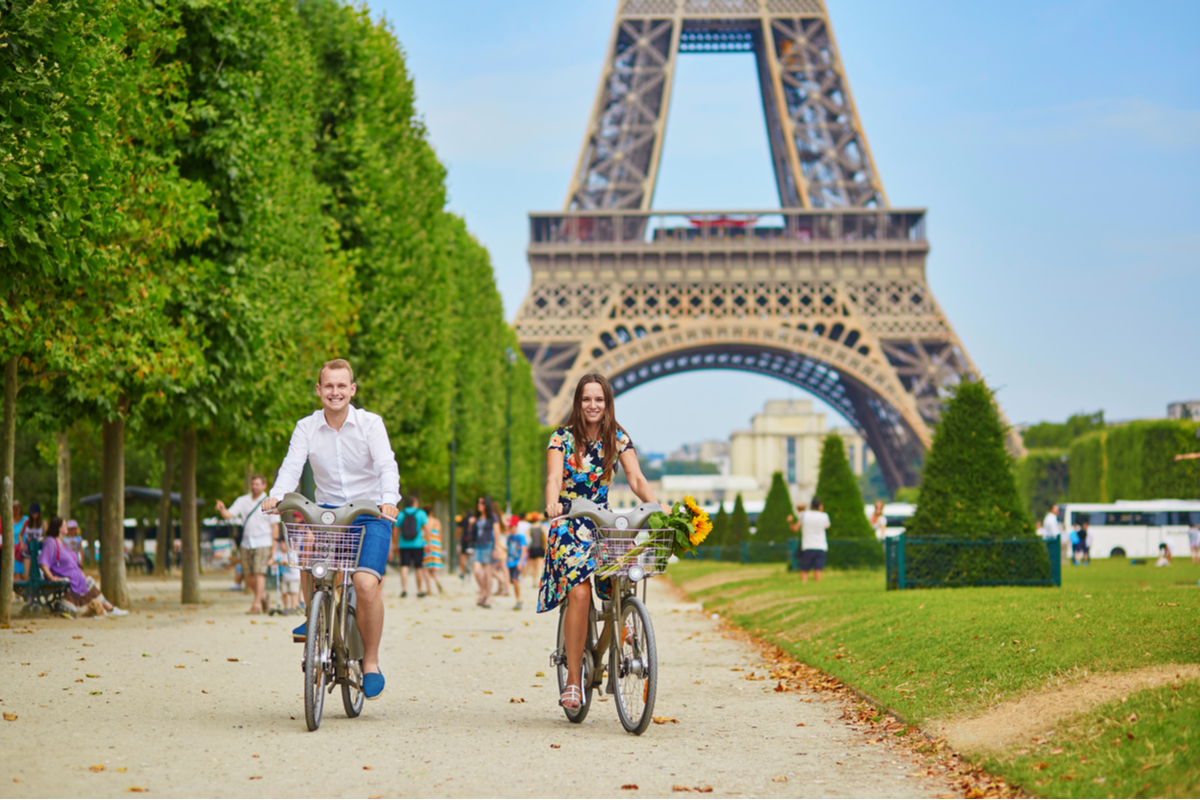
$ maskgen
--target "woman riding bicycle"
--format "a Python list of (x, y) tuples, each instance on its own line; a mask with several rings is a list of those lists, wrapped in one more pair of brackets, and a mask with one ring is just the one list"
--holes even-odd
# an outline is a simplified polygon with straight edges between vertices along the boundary
[[(608, 507), (608, 488), (615, 474), (617, 461), (624, 468), (632, 491), (643, 502), (657, 503), (649, 482), (642, 474), (631, 438), (616, 421), (612, 390), (606, 378), (598, 374), (589, 374), (582, 377), (576, 387), (571, 414), (566, 425), (559, 428), (551, 435), (547, 456), (546, 513), (550, 518), (562, 515), (562, 500), (587, 499), (604, 508)], [(560, 698), (560, 705), (571, 710), (582, 704), (581, 667), (591, 604), (591, 578), (597, 566), (591, 551), (595, 524), (584, 518), (559, 521), (549, 533), (545, 565), (540, 585), (537, 612), (548, 612), (568, 600), (564, 631), (568, 668), (567, 686)], [(607, 600), (608, 580), (597, 580), (597, 592)]]

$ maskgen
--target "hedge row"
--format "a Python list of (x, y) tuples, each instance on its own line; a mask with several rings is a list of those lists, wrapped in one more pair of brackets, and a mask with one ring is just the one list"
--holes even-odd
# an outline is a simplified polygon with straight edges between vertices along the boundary
[(1182, 420), (1149, 420), (1130, 423), (1081, 438), (1071, 446), (1069, 458), (1071, 477), (1069, 499), (1075, 502), (1105, 502), (1165, 498), (1192, 499), (1200, 497), (1200, 460), (1175, 461), (1174, 455), (1200, 451), (1200, 443), (1195, 436), (1200, 424)]

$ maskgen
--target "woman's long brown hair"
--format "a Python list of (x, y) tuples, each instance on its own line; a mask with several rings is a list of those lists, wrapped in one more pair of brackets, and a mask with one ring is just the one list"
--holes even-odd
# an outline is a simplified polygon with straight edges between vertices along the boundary
[(583, 450), (589, 442), (586, 438), (586, 421), (582, 413), (583, 390), (586, 385), (596, 383), (601, 386), (605, 402), (605, 410), (600, 425), (600, 443), (603, 455), (603, 468), (601, 483), (607, 483), (612, 477), (616, 468), (617, 438), (618, 431), (628, 434), (615, 420), (614, 398), (611, 386), (603, 375), (593, 373), (582, 376), (576, 387), (571, 413), (566, 425), (571, 431), (576, 440), (577, 447)]

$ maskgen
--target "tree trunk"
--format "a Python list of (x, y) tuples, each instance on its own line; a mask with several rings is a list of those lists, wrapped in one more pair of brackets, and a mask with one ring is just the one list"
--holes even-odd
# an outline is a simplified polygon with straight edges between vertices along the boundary
[(199, 580), (200, 576), (199, 561), (200, 560), (196, 496), (197, 438), (195, 429), (190, 429), (183, 434), (181, 446), (181, 497), (182, 577), (181, 602), (185, 604), (197, 604), (201, 602)]
[(108, 601), (121, 608), (128, 608), (129, 596), (124, 557), (124, 523), (125, 511), (124, 450), (125, 420), (119, 414), (114, 420), (105, 420), (102, 425), (103, 437), (101, 551), (100, 568), (102, 592)]
[(5, 362), (2, 428), (0, 426), (0, 534), (3, 538), (3, 543), (0, 547), (0, 626), (6, 627), (11, 623), (15, 550), (13, 532), (13, 504), (15, 469), (15, 431), (17, 380), (17, 358), (14, 354)]
[(174, 456), (175, 442), (168, 442), (164, 448), (163, 455), (163, 474), (161, 484), (162, 495), (159, 507), (154, 574), (161, 577), (170, 575), (170, 559), (172, 548), (172, 541), (170, 525), (170, 495), (174, 477)]
[(71, 502), (72, 498), (71, 475), (71, 458), (68, 434), (64, 431), (55, 434), (57, 455), (57, 479), (58, 493), (57, 516), (65, 520), (71, 518)]

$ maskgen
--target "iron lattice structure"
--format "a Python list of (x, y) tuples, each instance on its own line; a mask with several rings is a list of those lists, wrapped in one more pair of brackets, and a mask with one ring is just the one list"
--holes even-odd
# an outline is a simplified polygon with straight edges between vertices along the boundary
[[(530, 214), (531, 286), (515, 321), (523, 352), (532, 365), (544, 421), (565, 419), (577, 378), (591, 371), (609, 375), (617, 394), (663, 375), (698, 369), (732, 369), (772, 375), (817, 395), (838, 409), (868, 440), (890, 489), (914, 484), (947, 390), (977, 371), (929, 289), (924, 271), (929, 250), (923, 209), (891, 209), (858, 117), (822, 0), (621, 0), (591, 120), (563, 211)], [(682, 52), (751, 52), (755, 54), (780, 208), (754, 211), (651, 211), (677, 55)], [(1021, 442), (1013, 435), (1010, 447), (1021, 453)]]

